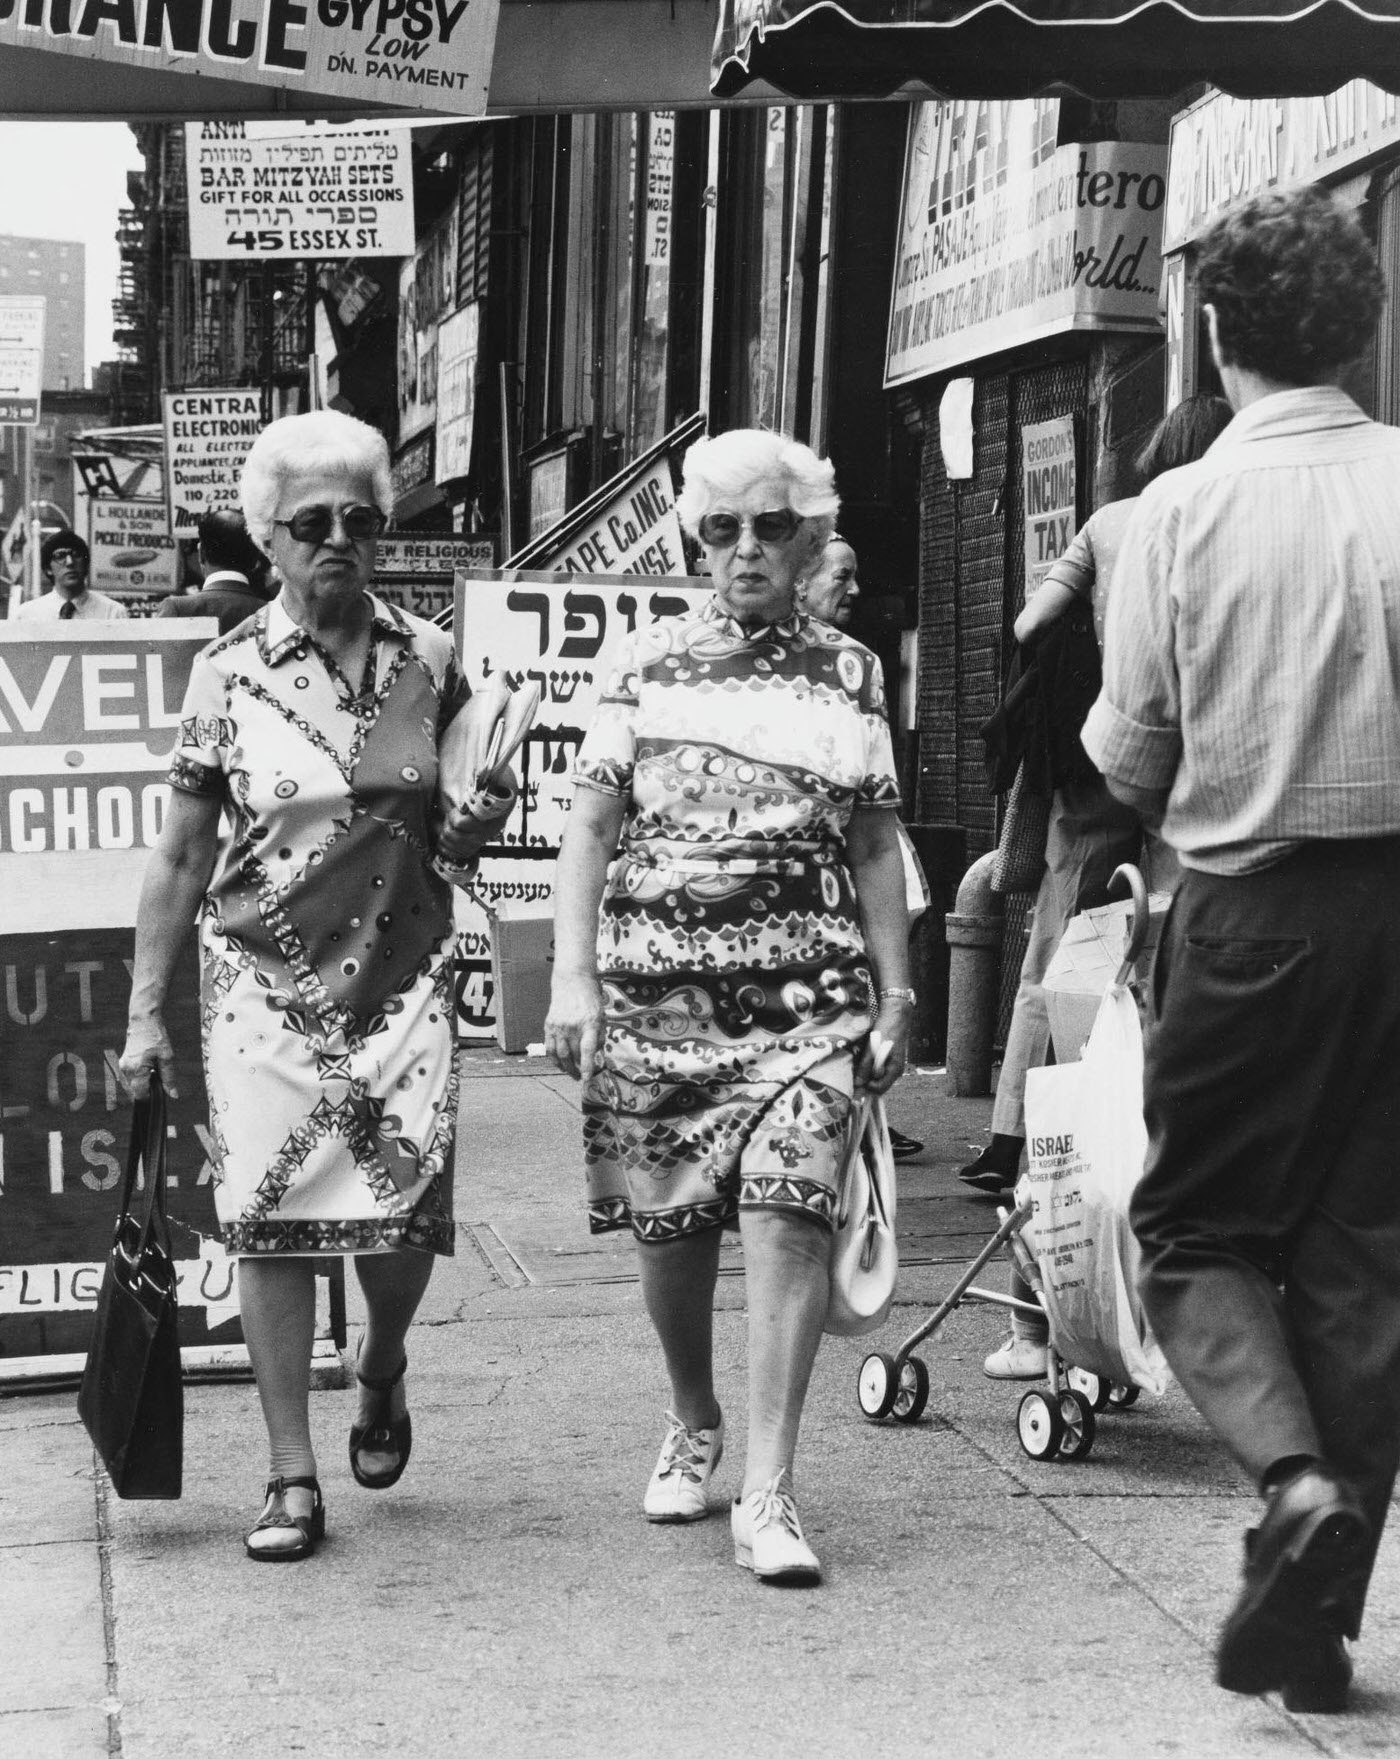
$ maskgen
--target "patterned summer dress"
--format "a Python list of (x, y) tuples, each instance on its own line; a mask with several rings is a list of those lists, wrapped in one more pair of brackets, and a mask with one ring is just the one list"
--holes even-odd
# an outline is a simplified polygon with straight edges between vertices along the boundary
[(371, 668), (357, 690), (278, 599), (197, 657), (170, 774), (171, 785), (224, 802), (220, 854), (201, 916), (203, 1052), (217, 1162), (216, 1206), (226, 1249), (237, 1254), (359, 1253), (407, 1246), (452, 1253), (451, 1172), (457, 1098), (451, 964), (453, 933), (450, 887), (430, 869), (440, 731), (469, 695), (447, 633), (373, 598)]
[(879, 661), (842, 631), (798, 615), (747, 633), (713, 597), (699, 612), (641, 629), (628, 638), (579, 755), (576, 781), (628, 801), (620, 852), (609, 874), (597, 938), (607, 1021), (602, 1066), (586, 1083), (583, 1098), (591, 1229), (629, 1228), (642, 1240), (665, 1239), (732, 1221), (739, 1206), (800, 1211), (829, 1226), (853, 1081), (853, 1051), (873, 1022), (873, 986), (842, 835), (854, 808), (899, 806)]

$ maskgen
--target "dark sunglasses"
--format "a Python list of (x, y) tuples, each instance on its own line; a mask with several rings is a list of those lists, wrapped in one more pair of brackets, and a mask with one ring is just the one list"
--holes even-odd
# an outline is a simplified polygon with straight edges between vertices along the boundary
[[(329, 536), (335, 524), (336, 510), (320, 504), (300, 508), (289, 520), (274, 520), (274, 525), (285, 526), (294, 540), (307, 544), (320, 544)], [(347, 537), (354, 541), (361, 541), (378, 537), (385, 529), (387, 522), (385, 515), (376, 507), (353, 503), (339, 510), (341, 524)]]
[(723, 548), (737, 543), (744, 525), (748, 524), (757, 542), (764, 544), (776, 544), (790, 541), (796, 534), (802, 517), (789, 508), (759, 512), (755, 515), (742, 517), (732, 513), (716, 512), (705, 515), (698, 523), (698, 533), (702, 542), (712, 547)]

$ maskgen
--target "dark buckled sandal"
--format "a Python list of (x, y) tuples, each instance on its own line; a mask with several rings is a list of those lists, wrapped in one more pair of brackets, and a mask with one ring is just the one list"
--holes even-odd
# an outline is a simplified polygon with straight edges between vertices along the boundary
[[(399, 1480), (409, 1460), (412, 1443), (411, 1417), (406, 1413), (402, 1418), (351, 1426), (349, 1437), (349, 1457), (353, 1478), (363, 1487), (377, 1490), (389, 1488)], [(389, 1395), (402, 1379), (407, 1367), (406, 1355), (396, 1372), (388, 1378), (377, 1379), (364, 1376), (356, 1366), (356, 1379), (363, 1386), (382, 1395)], [(360, 1452), (386, 1453), (393, 1452), (398, 1456), (397, 1463), (385, 1473), (369, 1474), (362, 1470), (357, 1457)]]
[[(279, 1477), (270, 1478), (266, 1487), (266, 1504), (263, 1514), (244, 1537), (245, 1551), (253, 1561), (280, 1562), (300, 1561), (313, 1555), (319, 1542), (325, 1536), (325, 1514), (324, 1503), (318, 1480), (314, 1476)], [(291, 1529), (301, 1533), (300, 1542), (287, 1546), (256, 1548), (251, 1542), (255, 1534), (272, 1529)], [(290, 1488), (304, 1488), (313, 1491), (313, 1508), (309, 1516), (294, 1516), (287, 1510), (284, 1493)]]

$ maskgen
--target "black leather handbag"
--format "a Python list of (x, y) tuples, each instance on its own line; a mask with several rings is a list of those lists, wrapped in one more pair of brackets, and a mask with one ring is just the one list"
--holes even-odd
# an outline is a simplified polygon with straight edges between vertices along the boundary
[[(135, 1105), (116, 1231), (99, 1295), (93, 1336), (78, 1396), (78, 1412), (120, 1498), (173, 1499), (182, 1495), (183, 1393), (179, 1343), (177, 1278), (166, 1207), (166, 1100), (158, 1075), (153, 1075), (149, 1097)], [(137, 1171), (144, 1175), (144, 1199), (136, 1212)]]

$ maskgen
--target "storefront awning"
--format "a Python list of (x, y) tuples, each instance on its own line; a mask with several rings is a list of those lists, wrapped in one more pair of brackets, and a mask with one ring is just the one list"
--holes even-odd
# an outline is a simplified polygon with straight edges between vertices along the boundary
[(1169, 96), (1202, 81), (1239, 96), (1300, 96), (1327, 93), (1357, 77), (1400, 91), (1400, 0), (1082, 0), (812, 0), (723, 0), (712, 60), (712, 92), (729, 98), (758, 78), (797, 98), (880, 97), (907, 87), (945, 97), (1024, 98), (1050, 90), (1072, 89), (1097, 98)]

